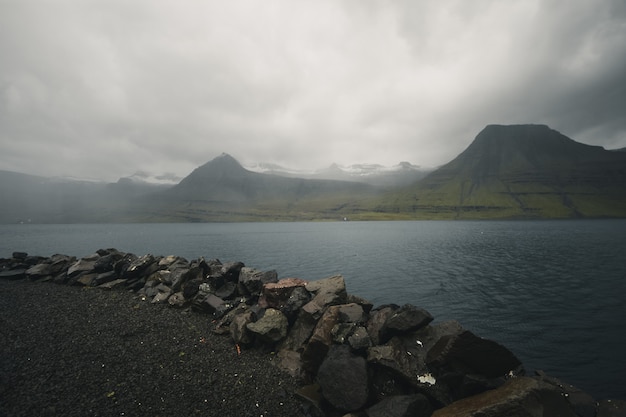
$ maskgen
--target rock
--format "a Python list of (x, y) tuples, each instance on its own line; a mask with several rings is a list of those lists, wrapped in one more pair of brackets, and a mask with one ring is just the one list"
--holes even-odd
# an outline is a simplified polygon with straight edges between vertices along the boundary
[(431, 416), (435, 417), (500, 417), (504, 416), (511, 417), (576, 417), (565, 398), (550, 385), (535, 379), (524, 377), (518, 377), (509, 380), (502, 386), (494, 390), (488, 391), (478, 395), (459, 400), (445, 407), (435, 411)]
[(78, 277), (76, 281), (76, 285), (77, 284), (85, 286), (94, 286), (95, 280), (97, 278), (98, 274), (94, 272), (94, 273), (85, 274)]
[(94, 271), (95, 260), (89, 260), (86, 258), (82, 258), (70, 266), (67, 272), (68, 278), (72, 279), (81, 273)]
[(368, 348), (372, 346), (371, 339), (370, 341), (369, 335), (366, 328), (362, 326), (357, 326), (352, 333), (348, 338), (348, 343), (354, 351), (364, 351)]
[(252, 332), (247, 328), (247, 325), (253, 322), (254, 318), (253, 312), (248, 310), (242, 313), (235, 315), (230, 324), (230, 333), (231, 337), (236, 344), (248, 345), (254, 341), (254, 336)]
[(190, 275), (190, 269), (186, 267), (177, 267), (170, 270), (169, 279), (171, 283), (171, 287), (173, 291), (177, 292), (181, 290), (183, 283), (187, 281), (192, 279), (193, 272)]
[(184, 296), (185, 295), (181, 292), (175, 292), (175, 293), (171, 295), (168, 299), (168, 304), (173, 307), (181, 308), (185, 306), (186, 305), (188, 301)]
[(19, 251), (17, 251), (12, 253), (12, 258), (16, 260), (22, 261), (26, 259), (28, 257), (28, 253)]
[(280, 309), (289, 303), (289, 298), (293, 292), (297, 287), (303, 287), (306, 285), (307, 281), (297, 278), (284, 278), (275, 283), (268, 283), (263, 285), (261, 296), (259, 303), (262, 307)]
[(237, 283), (228, 281), (226, 281), (221, 287), (215, 290), (215, 295), (225, 300), (233, 298), (237, 296)]
[(258, 339), (269, 344), (274, 344), (282, 340), (287, 336), (288, 326), (287, 318), (278, 310), (270, 308), (265, 311), (265, 313), (258, 321), (248, 324), (247, 327), (251, 332), (255, 334)]
[(390, 337), (418, 329), (425, 326), (430, 323), (433, 319), (432, 315), (424, 309), (408, 304), (406, 304), (393, 312), (386, 320), (380, 330), (381, 337), (383, 342)]
[(302, 351), (305, 345), (313, 333), (318, 321), (308, 314), (299, 314), (293, 325), (292, 325), (287, 337), (280, 346), (280, 349), (284, 349), (296, 351)]
[(496, 342), (478, 337), (468, 330), (456, 335), (444, 336), (428, 351), (427, 358), (428, 367), (450, 369), (466, 374), (477, 374), (492, 378), (504, 376), (512, 371), (516, 371), (521, 367), (521, 363), (511, 351)]
[(224, 311), (225, 301), (219, 297), (213, 294), (208, 293), (203, 299), (199, 301), (194, 303), (195, 308), (199, 311), (210, 314), (214, 314), (218, 312), (223, 313)]
[(304, 286), (296, 286), (291, 293), (286, 301), (279, 308), (281, 312), (286, 315), (290, 323), (294, 322), (303, 306), (308, 303), (311, 299), (310, 293), (306, 290)]
[(99, 286), (108, 282), (114, 281), (117, 277), (116, 272), (111, 270), (111, 271), (106, 272), (97, 274), (94, 280), (93, 286)]
[[(330, 307), (319, 320), (308, 342), (305, 346), (301, 355), (304, 369), (314, 375), (317, 371), (333, 342), (332, 330), (338, 323), (338, 316), (339, 310), (335, 307)], [(303, 308), (300, 314), (302, 316), (309, 316), (309, 320), (315, 320), (315, 316), (307, 313)]]
[(225, 281), (233, 282), (237, 283), (239, 278), (240, 272), (243, 267), (245, 267), (245, 264), (241, 262), (230, 262), (223, 264), (220, 271), (220, 275), (224, 278)]
[(581, 390), (571, 385), (550, 376), (539, 370), (535, 372), (538, 376), (538, 379), (551, 385), (565, 397), (573, 410), (580, 417), (595, 417), (597, 410), (597, 403), (593, 397)]
[(304, 410), (307, 417), (325, 417), (326, 413), (322, 409), (321, 403), (322, 399), (320, 390), (320, 386), (317, 384), (310, 384), (302, 387), (295, 391), (295, 395), (299, 398), (304, 401), (304, 405), (307, 405)]
[(185, 282), (182, 284), (181, 289), (183, 293), (183, 296), (187, 299), (192, 299), (199, 291), (199, 287), (202, 283), (201, 279), (196, 278)]
[(368, 322), (366, 327), (371, 340), (373, 345), (385, 344), (388, 340), (384, 340), (383, 336), (381, 331), (387, 320), (399, 307), (395, 305), (387, 305), (385, 306), (381, 306), (377, 309), (370, 313)]
[(278, 367), (286, 372), (293, 377), (299, 380), (303, 380), (304, 378), (302, 366), (302, 362), (300, 357), (300, 353), (292, 350), (284, 349), (280, 349), (277, 355), (278, 361)]
[(433, 407), (425, 396), (421, 394), (416, 394), (412, 395), (406, 395), (392, 396), (385, 399), (373, 406), (367, 409), (366, 413), (368, 417), (427, 417), (432, 415), (433, 411)]
[(344, 278), (340, 275), (336, 275), (316, 281), (309, 282), (305, 285), (307, 290), (315, 294), (312, 300), (303, 307), (306, 312), (316, 317), (321, 317), (328, 306), (341, 304), (345, 304), (347, 296)]
[(159, 293), (155, 295), (151, 301), (151, 303), (156, 304), (166, 303), (171, 295), (171, 292), (159, 292)]
[(340, 322), (344, 323), (348, 323), (363, 324), (367, 321), (367, 317), (361, 305), (354, 303), (350, 303), (348, 304), (344, 304), (339, 306), (338, 311), (338, 318)]
[(331, 347), (326, 357), (319, 368), (317, 375), (317, 381), (320, 387), (323, 398), (336, 408), (345, 411), (355, 411), (361, 409), (366, 404), (369, 393), (369, 387), (367, 367), (366, 361), (363, 357), (352, 354), (348, 346), (342, 346), (336, 345)]
[(25, 272), (28, 278), (33, 280), (48, 276), (53, 274), (52, 271), (51, 264), (47, 263), (41, 263), (36, 265), (35, 265), (30, 268)]
[(117, 262), (121, 260), (124, 256), (123, 254), (115, 250), (110, 252), (97, 252), (101, 254), (101, 257), (95, 261), (94, 266), (94, 271), (101, 273), (110, 271), (114, 270), (114, 267)]
[(355, 323), (336, 323), (331, 330), (332, 341), (337, 344), (342, 344), (347, 343), (347, 339), (352, 335), (355, 330), (357, 326)]
[(613, 400), (609, 399), (607, 400), (601, 400), (598, 405), (598, 411), (596, 417), (626, 417), (626, 400)]
[(409, 356), (398, 338), (394, 338), (385, 345), (381, 345), (373, 346), (367, 350), (367, 361), (370, 363), (402, 376), (408, 380), (412, 380), (412, 374), (409, 362)]
[(278, 273), (274, 270), (265, 272), (249, 267), (241, 267), (239, 278), (239, 283), (241, 283), (249, 294), (254, 295), (260, 295), (264, 285), (271, 283), (276, 283), (278, 280)]
[(349, 304), (353, 303), (358, 304), (361, 306), (366, 314), (369, 314), (373, 307), (373, 304), (369, 301), (361, 297), (352, 294), (348, 294), (346, 299), (346, 303)]
[(23, 268), (18, 269), (4, 270), (0, 272), (0, 279), (4, 279), (13, 280), (22, 279), (26, 278), (27, 269)]
[(132, 261), (121, 277), (130, 279), (145, 275), (149, 275), (159, 269), (158, 263), (155, 259), (153, 255), (147, 254), (136, 259)]

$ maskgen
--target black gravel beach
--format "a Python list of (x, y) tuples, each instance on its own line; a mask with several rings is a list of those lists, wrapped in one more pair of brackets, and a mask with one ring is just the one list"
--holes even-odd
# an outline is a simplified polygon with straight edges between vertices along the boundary
[(272, 364), (274, 355), (253, 349), (238, 352), (230, 337), (213, 334), (211, 330), (211, 316), (150, 303), (133, 293), (24, 281), (0, 280), (0, 416), (266, 416), (303, 416), (299, 401), (292, 395), (297, 382)]

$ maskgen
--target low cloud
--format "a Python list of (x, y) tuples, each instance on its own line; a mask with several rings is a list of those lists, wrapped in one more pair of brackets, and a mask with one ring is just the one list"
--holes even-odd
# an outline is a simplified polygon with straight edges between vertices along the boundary
[(390, 165), (405, 160), (428, 167), (443, 164), (461, 152), (487, 123), (545, 123), (576, 140), (613, 148), (626, 146), (626, 70), (626, 5), (621, 1), (484, 1), (314, 2), (191, 1), (183, 3), (156, 1), (58, 1), (14, 0), (0, 3), (0, 169), (47, 175), (65, 175), (113, 180), (140, 170), (156, 173), (171, 172), (181, 176), (225, 151), (245, 163), (274, 162), (293, 167), (319, 168), (338, 163), (376, 162)]

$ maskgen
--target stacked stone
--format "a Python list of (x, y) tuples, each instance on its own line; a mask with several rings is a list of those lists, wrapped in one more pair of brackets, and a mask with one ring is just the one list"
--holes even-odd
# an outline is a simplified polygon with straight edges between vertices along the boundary
[(424, 309), (411, 305), (386, 305), (375, 308), (369, 301), (347, 293), (344, 278), (338, 275), (315, 281), (289, 278), (279, 280), (276, 271), (262, 271), (246, 266), (242, 263), (200, 259), (189, 261), (177, 256), (138, 256), (113, 249), (103, 249), (92, 255), (79, 259), (69, 256), (33, 257), (21, 252), (14, 253), (12, 258), (0, 260), (0, 277), (7, 279), (27, 279), (73, 285), (134, 291), (143, 301), (210, 314), (215, 333), (228, 335), (238, 347), (263, 349), (277, 354), (279, 366), (299, 379), (302, 384), (296, 394), (308, 404), (311, 415), (382, 416), (562, 416), (603, 417), (624, 415), (625, 402), (616, 400), (597, 402), (589, 395), (542, 373), (525, 377), (522, 365), (512, 352), (496, 342), (478, 337), (453, 320), (432, 324), (433, 317)]

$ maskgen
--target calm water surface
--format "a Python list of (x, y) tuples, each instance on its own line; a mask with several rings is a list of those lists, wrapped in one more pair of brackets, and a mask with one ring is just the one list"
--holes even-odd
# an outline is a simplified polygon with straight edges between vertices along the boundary
[(339, 273), (345, 277), (349, 292), (369, 299), (377, 305), (387, 303), (411, 303), (429, 310), (437, 321), (456, 318), (465, 327), (480, 336), (496, 340), (514, 351), (529, 370), (542, 369), (601, 398), (613, 397), (626, 398), (626, 357), (623, 353), (626, 342), (626, 220), (594, 220), (590, 221), (453, 221), (297, 223), (75, 225), (0, 225), (0, 257), (8, 257), (15, 249), (42, 256), (60, 253), (81, 257), (109, 247), (138, 254), (180, 255), (190, 259), (201, 257), (230, 261), (239, 260), (252, 267), (277, 270), (280, 277), (295, 276), (312, 280)]

